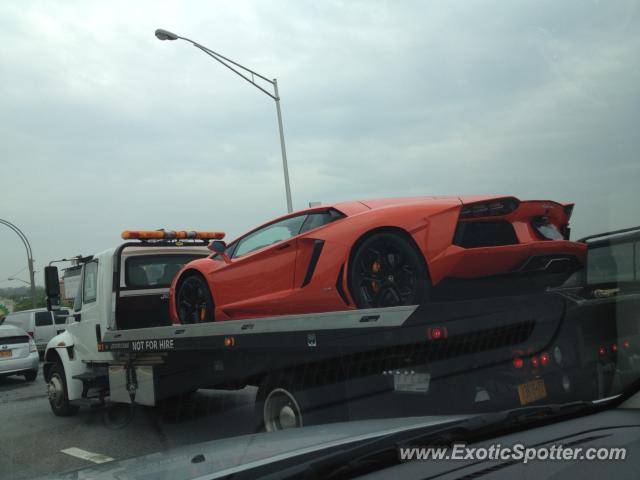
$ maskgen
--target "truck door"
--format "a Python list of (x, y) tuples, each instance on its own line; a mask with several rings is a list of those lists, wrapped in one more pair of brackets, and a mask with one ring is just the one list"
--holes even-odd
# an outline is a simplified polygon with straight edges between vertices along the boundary
[(48, 342), (55, 334), (52, 311), (41, 311), (39, 312), (34, 312), (35, 320), (34, 339), (39, 351), (40, 350), (44, 350)]

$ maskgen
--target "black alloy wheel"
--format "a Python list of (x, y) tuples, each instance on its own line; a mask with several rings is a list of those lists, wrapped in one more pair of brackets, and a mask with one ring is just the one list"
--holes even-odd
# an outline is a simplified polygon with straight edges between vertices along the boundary
[(349, 279), (350, 293), (358, 308), (378, 308), (407, 305), (415, 305), (420, 304), (427, 300), (430, 284), (424, 260), (411, 241), (400, 234), (384, 232), (372, 235), (361, 243), (354, 252), (351, 259)]
[(214, 321), (214, 305), (211, 293), (207, 283), (201, 275), (192, 273), (187, 275), (179, 284), (176, 296), (176, 307), (179, 319), (181, 324), (187, 324), (200, 323)]

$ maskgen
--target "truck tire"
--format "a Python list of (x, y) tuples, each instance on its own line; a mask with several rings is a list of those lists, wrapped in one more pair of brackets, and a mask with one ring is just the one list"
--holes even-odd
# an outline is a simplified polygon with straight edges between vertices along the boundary
[(37, 377), (38, 371), (37, 369), (33, 370), (30, 370), (24, 374), (25, 379), (27, 382), (31, 382), (35, 381)]
[(47, 384), (47, 388), (50, 406), (54, 414), (61, 417), (72, 416), (78, 413), (79, 407), (70, 404), (68, 396), (66, 381), (66, 377), (63, 366), (59, 363), (52, 364), (49, 374), (49, 380)]
[(344, 382), (340, 381), (334, 384), (314, 387), (301, 387), (291, 374), (276, 373), (267, 376), (259, 387), (256, 397), (255, 408), (255, 421), (256, 431), (277, 431), (292, 428), (344, 421), (348, 420), (348, 410), (346, 399)]
[(357, 245), (352, 252), (349, 269), (349, 291), (358, 308), (378, 308), (405, 305), (418, 305), (427, 302), (431, 285), (424, 259), (411, 240), (401, 233), (387, 231), (373, 234)]

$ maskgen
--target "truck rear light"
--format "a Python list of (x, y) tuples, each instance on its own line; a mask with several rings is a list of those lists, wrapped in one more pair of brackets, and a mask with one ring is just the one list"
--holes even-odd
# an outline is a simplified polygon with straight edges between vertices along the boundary
[(515, 357), (512, 362), (515, 369), (522, 369), (524, 365), (524, 361), (522, 358), (518, 357)]
[(545, 352), (544, 352), (540, 354), (539, 362), (540, 361), (540, 366), (544, 367), (548, 366), (550, 362), (550, 357), (549, 353)]
[(461, 208), (460, 215), (460, 219), (477, 218), (506, 215), (514, 211), (518, 207), (519, 203), (515, 198), (505, 198), (503, 199), (498, 199), (485, 202), (481, 202), (465, 205)]
[(604, 346), (600, 346), (598, 349), (598, 353), (601, 357), (602, 356), (606, 355), (606, 348)]
[(448, 331), (446, 327), (431, 327), (427, 329), (427, 338), (430, 340), (436, 340), (443, 339), (448, 337)]
[(532, 367), (536, 368), (539, 366), (540, 362), (538, 358), (539, 357), (533, 356), (530, 359), (530, 360)]
[(626, 339), (623, 343), (623, 347), (626, 349), (630, 348), (630, 342), (627, 340)]
[(611, 347), (611, 351), (612, 353), (616, 353), (618, 349), (618, 348), (617, 344), (612, 344)]

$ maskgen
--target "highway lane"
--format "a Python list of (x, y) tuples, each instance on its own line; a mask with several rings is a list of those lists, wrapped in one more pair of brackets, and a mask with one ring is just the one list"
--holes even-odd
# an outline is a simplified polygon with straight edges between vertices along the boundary
[(253, 432), (253, 403), (255, 396), (255, 387), (236, 391), (199, 391), (186, 401), (152, 409), (138, 406), (133, 420), (127, 425), (117, 429), (104, 423), (104, 409), (82, 408), (77, 416), (65, 418), (55, 417), (49, 408), (44, 380), (41, 373), (34, 383), (26, 383), (22, 377), (10, 377), (0, 378), (0, 478), (7, 480), (29, 479), (37, 476), (89, 467), (97, 462), (113, 459), (120, 460), (165, 450), (188, 444)]

